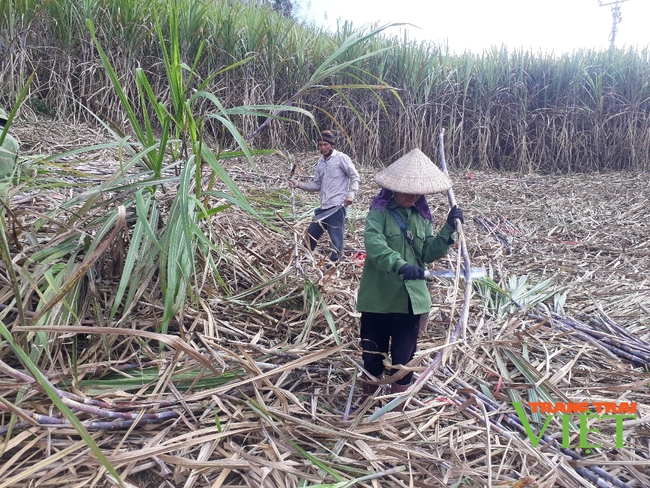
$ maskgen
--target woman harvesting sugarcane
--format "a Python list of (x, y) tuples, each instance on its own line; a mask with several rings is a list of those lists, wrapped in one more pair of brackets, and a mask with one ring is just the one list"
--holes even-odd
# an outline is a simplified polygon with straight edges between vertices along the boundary
[[(445, 256), (456, 239), (456, 219), (464, 222), (462, 210), (455, 205), (450, 211), (445, 223), (437, 234), (433, 233), (433, 217), (424, 195), (447, 191), (451, 186), (451, 181), (420, 149), (414, 149), (377, 174), (374, 180), (382, 189), (372, 201), (366, 222), (364, 240), (367, 255), (358, 294), (357, 310), (361, 312), (361, 340), (364, 369), (371, 376), (381, 380), (384, 370), (384, 360), (390, 354), (393, 366), (406, 364), (415, 356), (420, 320), (423, 314), (429, 314), (431, 299), (425, 279), (425, 265)], [(396, 378), (391, 385), (391, 394), (407, 391), (414, 373), (404, 371), (398, 374), (393, 368), (390, 372)], [(377, 383), (363, 382), (364, 398), (375, 392)]]

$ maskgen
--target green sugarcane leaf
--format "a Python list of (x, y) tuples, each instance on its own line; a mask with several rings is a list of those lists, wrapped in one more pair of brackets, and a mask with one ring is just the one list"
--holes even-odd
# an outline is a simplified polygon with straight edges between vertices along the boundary
[[(527, 361), (517, 353), (509, 349), (503, 349), (504, 352), (529, 383), (536, 385), (534, 389), (537, 394), (544, 401), (554, 404), (560, 401), (566, 403), (570, 402), (569, 398), (564, 395), (557, 387), (546, 380), (542, 380), (538, 371)], [(570, 419), (569, 423), (572, 429), (578, 430), (574, 422)]]

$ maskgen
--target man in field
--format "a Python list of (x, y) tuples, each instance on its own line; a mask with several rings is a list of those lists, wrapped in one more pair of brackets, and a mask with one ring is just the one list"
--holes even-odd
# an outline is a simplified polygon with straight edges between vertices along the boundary
[(5, 130), (5, 126), (8, 119), (6, 112), (0, 107), (0, 139), (2, 142), (0, 148), (0, 199), (6, 201), (9, 189), (11, 185), (13, 171), (17, 161), (19, 146), (17, 140), (7, 132), (2, 140), (2, 135)]
[(343, 253), (344, 229), (346, 209), (353, 201), (359, 185), (359, 175), (349, 156), (335, 149), (336, 141), (334, 134), (328, 130), (324, 130), (318, 140), (318, 149), (321, 155), (316, 167), (315, 175), (312, 182), (301, 183), (294, 180), (289, 180), (292, 187), (311, 192), (320, 192), (321, 206), (315, 210), (314, 220), (307, 229), (307, 237), (304, 243), (313, 251), (322, 235), (326, 229), (334, 248), (329, 258), (334, 262), (338, 261)]

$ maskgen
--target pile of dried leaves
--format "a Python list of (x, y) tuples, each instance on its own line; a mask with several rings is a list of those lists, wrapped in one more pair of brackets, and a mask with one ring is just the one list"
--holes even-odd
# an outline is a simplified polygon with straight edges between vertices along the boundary
[[(442, 278), (432, 282), (433, 307), (413, 367), (417, 376), (441, 353), (442, 367), (408, 400), (404, 412), (390, 412), (371, 421), (371, 414), (392, 397), (377, 393), (376, 401), (360, 405), (360, 357), (355, 297), (362, 271), (364, 215), (378, 189), (371, 180), (376, 169), (362, 168), (362, 190), (348, 213), (345, 259), (337, 268), (328, 267), (324, 248), (310, 255), (299, 245), (318, 197), (288, 190), (288, 161), (279, 156), (258, 159), (259, 174), (244, 161), (230, 161), (228, 170), (253, 203), (278, 229), (267, 228), (236, 209), (216, 214), (212, 223), (220, 231), (215, 243), (222, 248), (218, 267), (230, 293), (211, 287), (212, 277), (203, 276), (201, 306), (188, 305), (162, 352), (132, 331), (156, 332), (158, 304), (155, 292), (121, 325), (126, 331), (111, 347), (122, 352), (109, 358), (99, 346), (78, 365), (79, 380), (70, 388), (70, 366), (59, 356), (43, 373), (57, 386), (129, 487), (299, 487), (565, 486), (650, 487), (650, 441), (648, 387), (650, 380), (650, 294), (646, 198), (649, 193), (649, 174), (521, 175), (454, 170), (455, 162), (449, 161), (456, 198), (466, 214), (465, 237), (473, 266), (485, 266), (490, 279), (476, 282), (466, 339), (447, 345), (462, 304), (464, 282)], [(112, 486), (116, 483), (25, 372), (9, 366), (10, 352), (3, 350), (0, 370), (2, 454), (0, 487), (55, 486)], [(535, 446), (512, 402), (635, 403), (637, 418), (606, 418), (554, 417)], [(60, 192), (34, 192), (13, 197), (25, 212), (42, 211), (66, 196)], [(442, 224), (448, 208), (445, 195), (434, 195), (429, 199), (437, 223)], [(300, 177), (309, 178), (317, 159), (317, 153), (302, 155)], [(536, 436), (547, 417), (525, 410)], [(454, 251), (434, 269), (455, 269), (458, 260)], [(33, 152), (56, 151), (44, 144)], [(10, 427), (10, 412), (19, 417)]]

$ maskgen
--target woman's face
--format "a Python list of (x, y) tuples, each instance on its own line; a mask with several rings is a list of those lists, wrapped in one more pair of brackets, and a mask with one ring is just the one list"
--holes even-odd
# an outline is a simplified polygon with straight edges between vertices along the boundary
[(417, 195), (395, 192), (394, 191), (394, 196), (395, 200), (398, 205), (403, 207), (408, 208), (414, 205), (417, 200), (419, 199), (421, 195)]

